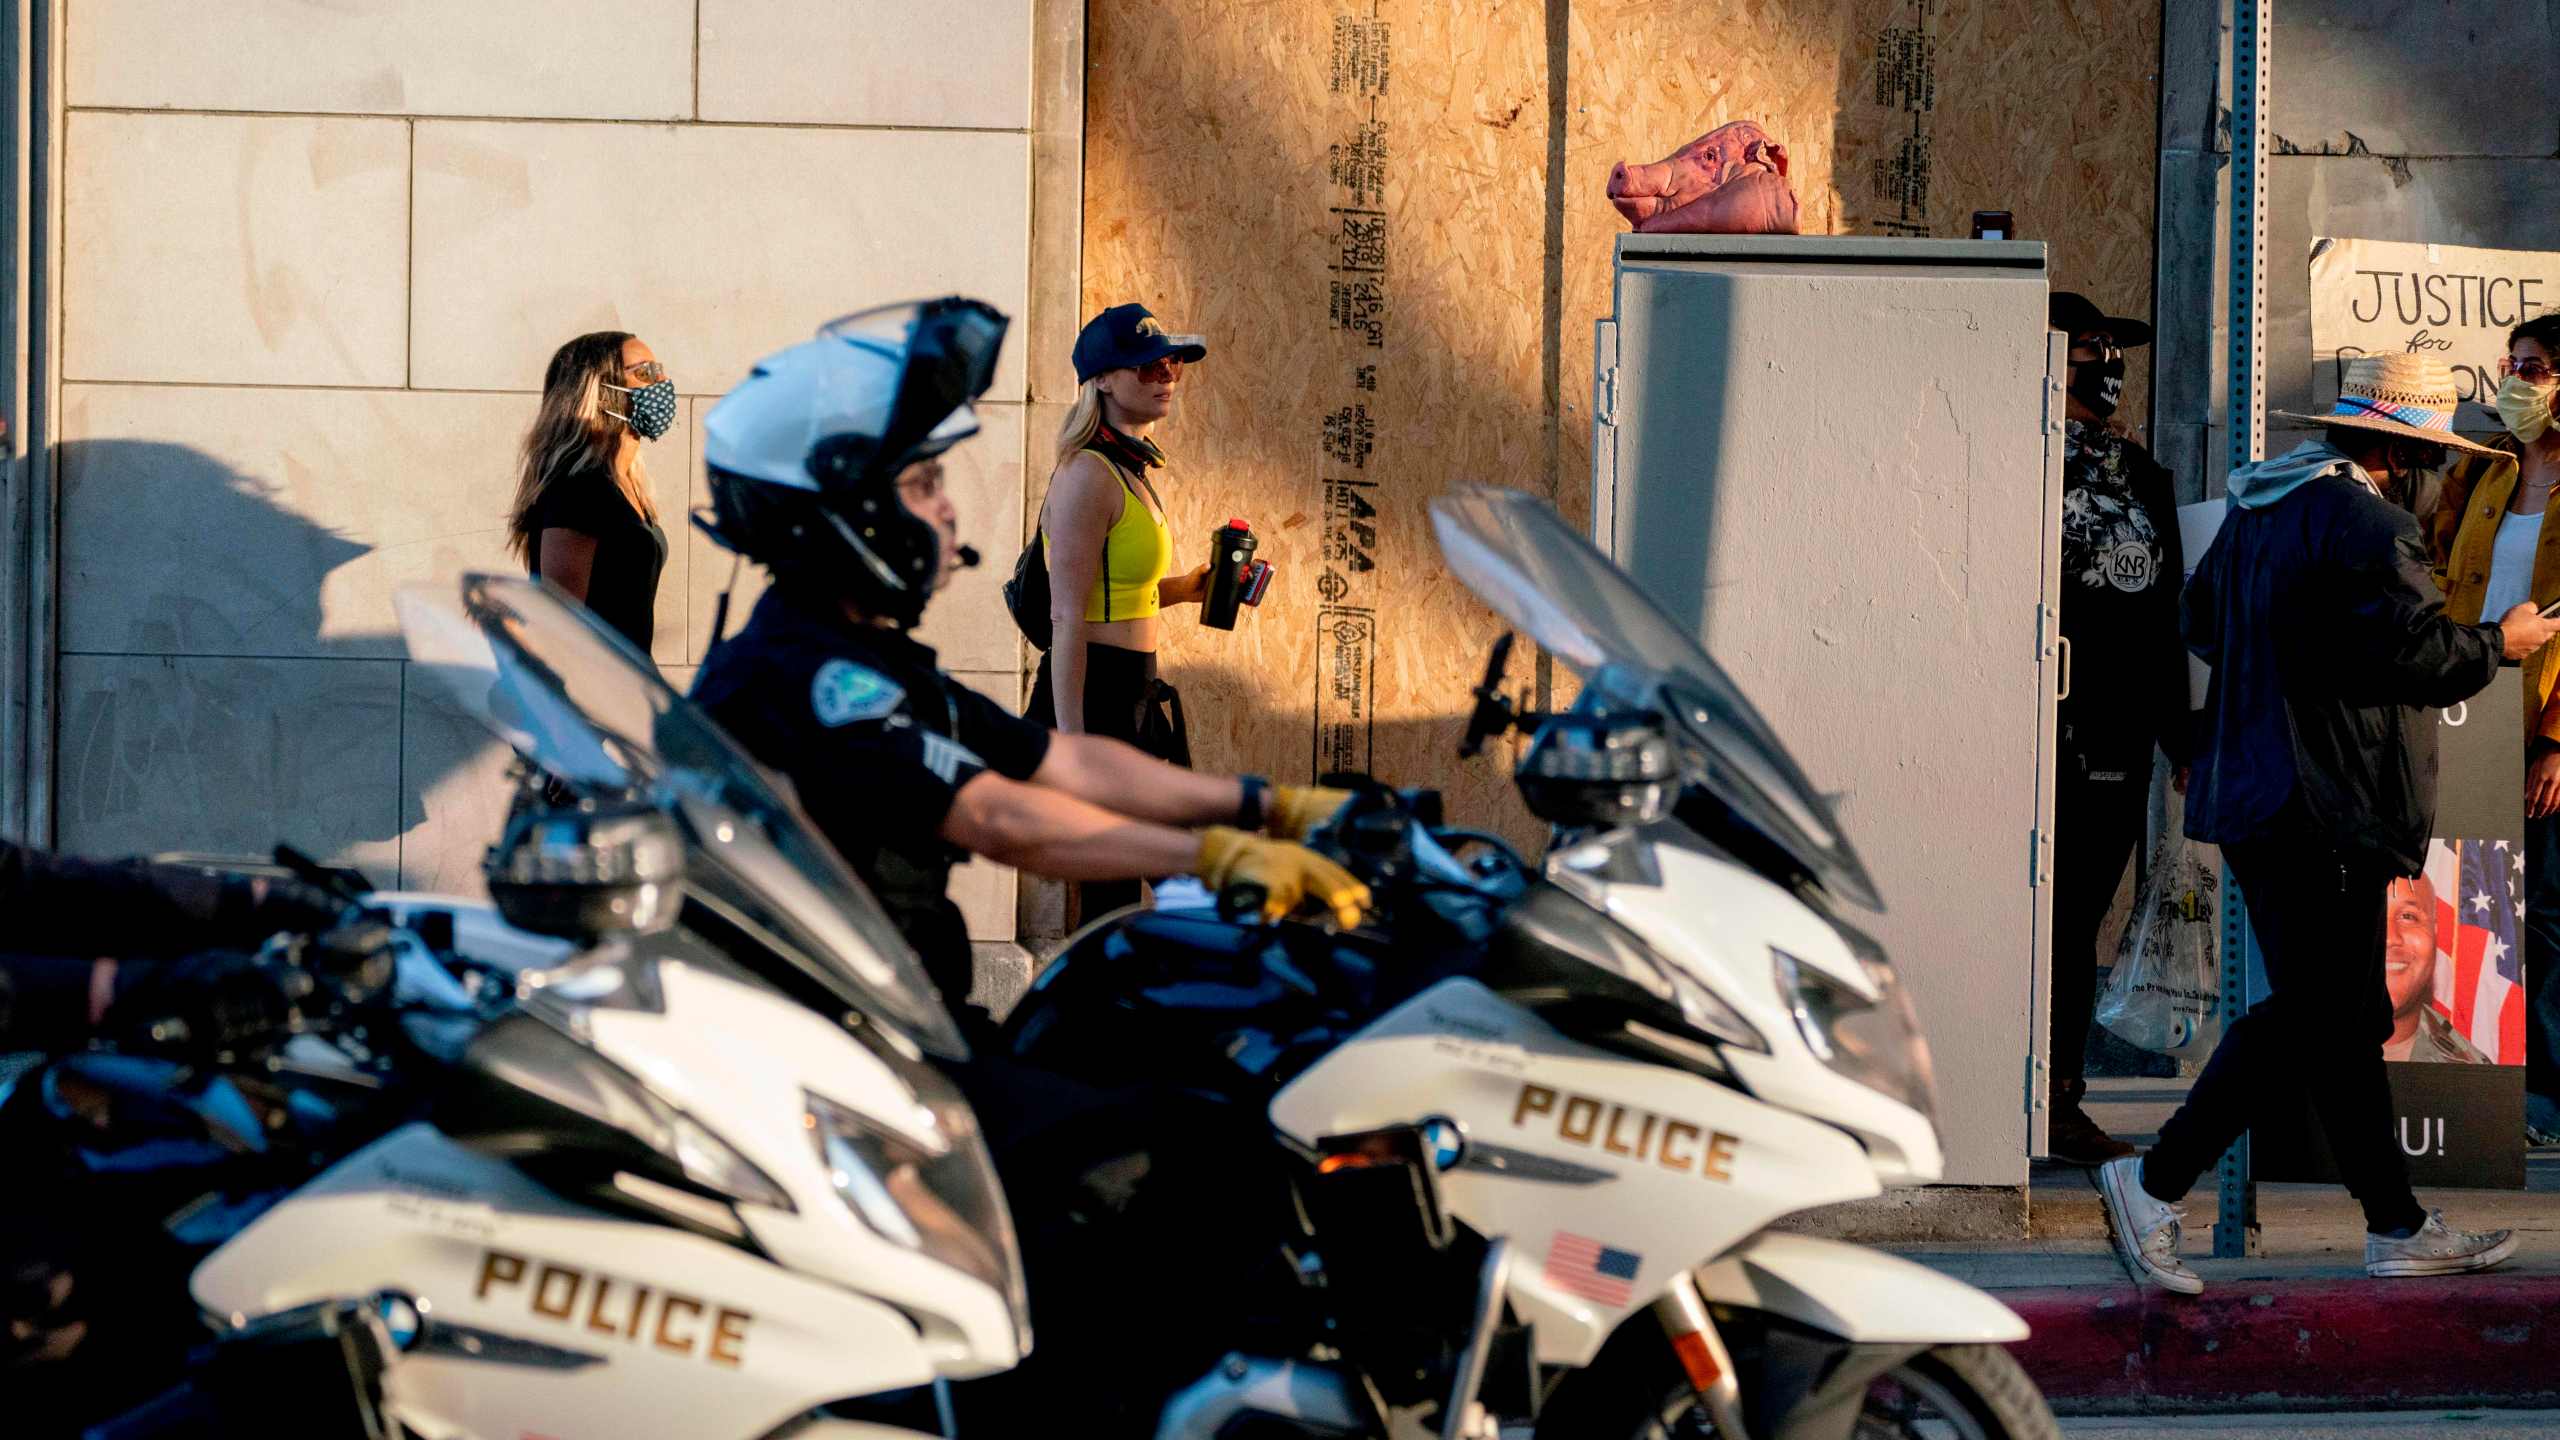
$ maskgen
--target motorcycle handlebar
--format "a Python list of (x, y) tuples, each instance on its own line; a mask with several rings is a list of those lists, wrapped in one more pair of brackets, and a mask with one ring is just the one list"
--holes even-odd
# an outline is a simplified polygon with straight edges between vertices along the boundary
[(1261, 915), (1269, 897), (1268, 888), (1262, 884), (1246, 881), (1233, 881), (1222, 887), (1217, 896), (1218, 910), (1221, 918), (1230, 921), (1244, 921)]
[[(1336, 816), (1305, 837), (1307, 847), (1345, 868), (1371, 888), (1377, 910), (1393, 913), (1397, 896), (1426, 892), (1470, 891), (1498, 898), (1504, 886), (1496, 869), (1481, 869), (1471, 878), (1451, 871), (1451, 855), (1476, 843), (1487, 847), (1503, 858), (1511, 871), (1525, 875), (1534, 871), (1510, 844), (1487, 832), (1443, 826), (1441, 796), (1429, 788), (1396, 790), (1358, 776), (1327, 775), (1322, 783), (1354, 793)], [(1261, 912), (1269, 897), (1265, 886), (1240, 880), (1224, 886), (1215, 898), (1219, 915), (1230, 922), (1250, 919)]]

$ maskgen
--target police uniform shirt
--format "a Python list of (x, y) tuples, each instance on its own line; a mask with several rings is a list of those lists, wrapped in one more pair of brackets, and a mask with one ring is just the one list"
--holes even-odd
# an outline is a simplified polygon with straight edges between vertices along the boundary
[(958, 790), (984, 772), (1027, 781), (1044, 760), (1051, 735), (942, 673), (932, 650), (894, 629), (866, 625), (777, 587), (763, 595), (746, 626), (707, 654), (691, 697), (758, 761), (788, 777), (811, 818), (888, 910), (953, 1006), (966, 1000), (971, 957), (965, 923), (946, 893), (951, 868), (967, 856), (939, 835)]

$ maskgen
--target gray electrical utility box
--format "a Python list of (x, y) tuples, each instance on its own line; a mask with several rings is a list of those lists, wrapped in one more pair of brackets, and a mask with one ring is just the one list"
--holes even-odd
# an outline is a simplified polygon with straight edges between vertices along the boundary
[(2068, 670), (2056, 627), (2064, 340), (2047, 329), (2048, 282), (2041, 243), (1859, 238), (1621, 235), (1616, 253), (1614, 313), (1596, 326), (1594, 537), (1734, 675), (1837, 806), (1889, 909), (1870, 927), (1903, 971), (1934, 1048), (1950, 1183), (2021, 1185), (2045, 1138), (2045, 1072), (2055, 706)]

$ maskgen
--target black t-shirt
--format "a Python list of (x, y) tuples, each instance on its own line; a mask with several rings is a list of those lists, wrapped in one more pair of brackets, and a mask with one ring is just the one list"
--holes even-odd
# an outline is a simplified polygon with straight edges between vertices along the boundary
[(576, 531), (596, 540), (586, 603), (591, 610), (646, 655), (651, 649), (656, 597), (667, 554), (667, 542), (661, 527), (639, 514), (608, 470), (592, 467), (555, 478), (546, 488), (527, 517), (534, 536), (532, 573), (539, 579), (541, 532), (550, 527)]
[(966, 856), (938, 833), (960, 788), (984, 772), (1028, 781), (1046, 757), (1051, 734), (942, 673), (933, 651), (895, 630), (856, 623), (778, 586), (763, 595), (743, 630), (714, 646), (702, 664), (691, 697), (759, 762), (789, 778), (805, 811), (884, 905), (954, 1007), (966, 1000), (971, 958), (965, 922), (947, 894), (950, 870)]
[(2075, 420), (2068, 425), (2062, 508), (2060, 631), (2070, 644), (2070, 694), (2060, 705), (2061, 740), (2070, 762), (2146, 784), (2154, 742), (2183, 758), (2187, 677), (2177, 606), (2183, 579), (2175, 511), (2165, 474), (2137, 442)]

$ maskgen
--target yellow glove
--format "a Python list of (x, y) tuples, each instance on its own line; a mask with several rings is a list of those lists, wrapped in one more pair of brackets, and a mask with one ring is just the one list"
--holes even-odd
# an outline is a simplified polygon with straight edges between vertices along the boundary
[(1353, 797), (1352, 792), (1324, 787), (1279, 786), (1274, 789), (1267, 833), (1284, 840), (1303, 841), (1308, 834), (1333, 819)]
[(1297, 843), (1268, 838), (1228, 827), (1211, 827), (1202, 833), (1196, 873), (1213, 891), (1224, 893), (1232, 884), (1258, 887), (1263, 893), (1262, 910), (1266, 919), (1280, 920), (1310, 899), (1328, 911), (1344, 929), (1359, 925), (1372, 897), (1367, 887), (1335, 863)]

